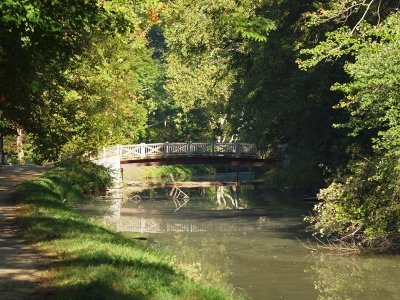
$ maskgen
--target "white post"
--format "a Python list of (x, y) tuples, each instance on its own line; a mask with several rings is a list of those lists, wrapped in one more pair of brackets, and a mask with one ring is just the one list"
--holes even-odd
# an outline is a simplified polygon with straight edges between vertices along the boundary
[(140, 146), (140, 150), (141, 158), (144, 159), (145, 157), (145, 143), (141, 143)]
[(165, 157), (168, 157), (169, 153), (169, 142), (166, 142), (164, 147), (165, 153), (164, 152)]
[(190, 140), (188, 143), (188, 154), (191, 155), (192, 151), (192, 143)]
[(121, 155), (121, 145), (117, 145), (116, 148), (117, 146), (116, 155), (119, 156)]
[(236, 141), (235, 143), (236, 157), (239, 157), (240, 155), (240, 143)]

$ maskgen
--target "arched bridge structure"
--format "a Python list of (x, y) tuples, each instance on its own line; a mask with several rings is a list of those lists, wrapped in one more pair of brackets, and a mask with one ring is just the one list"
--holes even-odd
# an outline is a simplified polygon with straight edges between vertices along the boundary
[(202, 143), (187, 142), (173, 143), (165, 143), (157, 143), (145, 144), (145, 143), (130, 145), (120, 145), (112, 147), (104, 148), (99, 152), (95, 160), (118, 159), (122, 167), (148, 166), (157, 165), (180, 164), (225, 164), (238, 165), (242, 164), (262, 166), (267, 161), (258, 155), (256, 148), (253, 144), (236, 142), (234, 143), (220, 143), (216, 142)]
[(104, 148), (98, 152), (97, 156), (92, 158), (95, 163), (110, 167), (116, 170), (120, 170), (127, 167), (150, 166), (181, 164), (214, 164), (245, 165), (262, 166), (266, 164), (267, 160), (259, 155), (254, 144), (236, 142), (230, 143), (209, 142), (207, 143), (189, 142), (167, 143), (154, 143), (148, 144), (144, 143), (131, 145), (120, 145)]

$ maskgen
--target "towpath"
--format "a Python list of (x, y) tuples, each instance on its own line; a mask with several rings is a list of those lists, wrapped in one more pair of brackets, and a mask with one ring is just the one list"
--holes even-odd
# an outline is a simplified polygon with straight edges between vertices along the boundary
[(40, 283), (41, 273), (40, 266), (45, 262), (45, 258), (36, 252), (33, 248), (28, 245), (18, 236), (15, 224), (15, 219), (20, 206), (11, 200), (11, 195), (19, 183), (41, 175), (50, 168), (30, 165), (24, 166), (0, 166), (0, 297), (2, 300), (31, 299), (41, 299), (44, 297), (40, 293)]

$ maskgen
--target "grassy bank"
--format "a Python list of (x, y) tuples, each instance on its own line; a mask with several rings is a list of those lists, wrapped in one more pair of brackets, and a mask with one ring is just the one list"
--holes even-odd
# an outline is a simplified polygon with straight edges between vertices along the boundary
[(27, 206), (25, 213), (18, 217), (19, 227), (24, 238), (35, 245), (38, 250), (51, 256), (51, 260), (46, 269), (50, 271), (44, 287), (51, 291), (49, 298), (55, 299), (223, 299), (230, 298), (229, 292), (217, 289), (189, 278), (172, 262), (171, 258), (141, 241), (130, 238), (109, 230), (100, 224), (89, 220), (73, 211), (67, 204), (71, 201), (83, 196), (84, 192), (100, 190), (112, 181), (103, 169), (87, 164), (82, 165), (70, 164), (52, 170), (42, 177), (22, 184), (14, 197)]
[(177, 181), (181, 181), (190, 180), (192, 176), (199, 175), (210, 174), (216, 171), (214, 167), (209, 165), (183, 166), (185, 165), (169, 165), (165, 166), (148, 166), (144, 167), (128, 168), (124, 169), (124, 182), (135, 181), (170, 181), (172, 180)]
[[(222, 165), (167, 165), (165, 166), (150, 166), (130, 168), (125, 168), (123, 171), (124, 182), (138, 181), (143, 182), (160, 182), (183, 181), (191, 181), (196, 176), (201, 176), (203, 177), (209, 175), (210, 179), (211, 180), (215, 174), (222, 173), (235, 173), (237, 170), (236, 166)], [(255, 171), (259, 171), (255, 168), (240, 166), (240, 172)]]

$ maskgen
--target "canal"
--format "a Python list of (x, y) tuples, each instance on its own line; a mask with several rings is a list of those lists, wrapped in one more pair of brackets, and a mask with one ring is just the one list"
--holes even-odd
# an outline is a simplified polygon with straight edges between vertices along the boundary
[(220, 286), (227, 286), (235, 292), (244, 294), (251, 299), (400, 299), (400, 260), (398, 256), (383, 255), (379, 256), (354, 256), (323, 252), (314, 253), (304, 247), (304, 243), (313, 240), (303, 219), (311, 211), (314, 204), (294, 197), (268, 191), (258, 184), (250, 184), (237, 187), (225, 182), (224, 186), (198, 187), (128, 187), (122, 190), (110, 192), (107, 196), (94, 199), (78, 207), (81, 212), (105, 222), (109, 227), (133, 237), (147, 239), (153, 247), (159, 247), (173, 255), (176, 262), (190, 274)]

